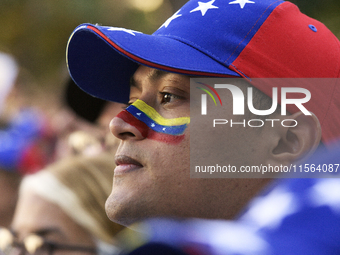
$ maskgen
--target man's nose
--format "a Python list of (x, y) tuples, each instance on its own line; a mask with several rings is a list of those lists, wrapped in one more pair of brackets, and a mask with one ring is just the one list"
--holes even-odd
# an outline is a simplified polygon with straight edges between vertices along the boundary
[(111, 120), (110, 125), (110, 130), (113, 135), (122, 140), (133, 139), (137, 140), (144, 139), (147, 135), (148, 131), (146, 127), (142, 125), (138, 125), (138, 121), (137, 124), (133, 119), (131, 120), (125, 116), (126, 112), (127, 111), (123, 111)]

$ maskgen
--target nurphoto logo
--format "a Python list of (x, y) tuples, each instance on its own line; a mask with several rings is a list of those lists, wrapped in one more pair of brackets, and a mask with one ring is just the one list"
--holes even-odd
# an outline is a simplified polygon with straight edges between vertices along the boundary
[[(246, 101), (243, 91), (238, 86), (231, 84), (215, 84), (212, 86), (202, 82), (195, 82), (201, 85), (200, 87), (195, 87), (205, 92), (204, 94), (201, 94), (201, 115), (208, 115), (208, 109), (207, 96), (208, 94), (216, 106), (218, 105), (215, 96), (222, 107), (222, 100), (218, 92), (219, 91), (226, 90), (231, 93), (233, 104), (233, 115), (245, 115), (245, 101), (249, 111), (253, 114), (259, 116), (268, 116), (272, 114), (277, 110), (278, 104), (278, 90), (280, 89), (281, 98), (280, 103), (281, 113), (282, 117), (287, 115), (287, 105), (295, 105), (304, 115), (312, 115), (303, 105), (311, 99), (311, 95), (310, 91), (304, 88), (294, 87), (272, 87), (272, 106), (268, 109), (255, 109), (253, 101), (253, 87), (248, 87), (247, 90)], [(245, 127), (247, 123), (249, 127), (262, 127), (267, 121), (273, 128), (275, 122), (279, 121), (278, 119), (251, 119), (247, 121), (245, 119), (240, 122), (221, 118), (213, 120), (213, 126), (230, 123), (231, 126), (240, 125)], [(298, 124), (296, 120), (292, 119), (285, 119), (280, 121), (281, 125), (287, 127), (293, 127)], [(301, 95), (301, 98), (289, 98), (287, 94), (292, 93)]]
[[(302, 105), (308, 102), (311, 98), (311, 94), (308, 89), (303, 88), (289, 87), (287, 88), (281, 88), (281, 115), (286, 115), (286, 107), (288, 104), (292, 104), (299, 108), (305, 115), (311, 115), (311, 113)], [(214, 88), (207, 84), (201, 83), (212, 90), (218, 98), (222, 106), (221, 98), (215, 89), (227, 89), (231, 92), (233, 99), (233, 115), (244, 115), (244, 94), (242, 90), (238, 87), (234, 85), (230, 84), (215, 84)], [(264, 110), (258, 110), (254, 108), (253, 103), (253, 88), (248, 86), (247, 91), (247, 103), (249, 111), (254, 114), (262, 116), (269, 115), (275, 112), (277, 108), (278, 102), (278, 88), (274, 87), (272, 89), (272, 105), (270, 109)], [(207, 115), (207, 95), (202, 93), (201, 110), (201, 115)], [(287, 93), (300, 93), (306, 96), (304, 98), (296, 99), (291, 99), (287, 98)], [(216, 101), (214, 97), (211, 92), (206, 89), (200, 87), (196, 87), (206, 92), (212, 98), (216, 106)]]

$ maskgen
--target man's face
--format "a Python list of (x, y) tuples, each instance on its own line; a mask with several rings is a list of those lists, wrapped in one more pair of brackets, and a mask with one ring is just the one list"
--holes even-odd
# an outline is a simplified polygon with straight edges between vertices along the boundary
[[(112, 193), (106, 203), (106, 210), (110, 219), (121, 224), (128, 225), (136, 221), (151, 217), (163, 216), (217, 218), (229, 218), (235, 215), (252, 196), (262, 187), (265, 180), (233, 179), (190, 179), (190, 123), (185, 130), (181, 141), (156, 139), (144, 135), (140, 128), (118, 115), (110, 123), (111, 132), (122, 140), (116, 154), (116, 166)], [(138, 99), (155, 109), (163, 118), (170, 119), (190, 116), (190, 80), (187, 76), (159, 71), (141, 65), (133, 76), (130, 97), (130, 104)], [(231, 145), (240, 144), (240, 138), (238, 128), (225, 133), (224, 139)], [(242, 149), (241, 147), (227, 146), (226, 153)], [(242, 139), (246, 139), (248, 135), (245, 131), (242, 135)], [(253, 147), (249, 146), (247, 151), (251, 151)], [(205, 137), (207, 143), (210, 137)], [(245, 155), (249, 160), (250, 155)], [(235, 164), (240, 162), (229, 162)], [(241, 157), (234, 160), (241, 160)]]

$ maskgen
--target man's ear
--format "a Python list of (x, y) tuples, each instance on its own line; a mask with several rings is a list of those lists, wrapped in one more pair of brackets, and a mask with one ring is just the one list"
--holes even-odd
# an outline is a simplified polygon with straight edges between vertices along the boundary
[(277, 144), (273, 146), (271, 158), (272, 163), (283, 164), (285, 165), (302, 160), (311, 155), (315, 151), (319, 144), (321, 139), (321, 126), (319, 121), (317, 117), (312, 113), (309, 115), (305, 115), (300, 111), (288, 117), (292, 120), (289, 125), (287, 120), (285, 123), (286, 127), (281, 126), (277, 134), (280, 136)]

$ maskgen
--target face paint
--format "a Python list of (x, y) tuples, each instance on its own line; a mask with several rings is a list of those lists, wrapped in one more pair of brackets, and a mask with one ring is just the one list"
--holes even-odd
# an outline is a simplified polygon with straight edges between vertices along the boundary
[(144, 138), (147, 138), (163, 142), (169, 143), (176, 144), (180, 142), (184, 139), (184, 132), (190, 122), (190, 117), (184, 117), (169, 119), (163, 117), (153, 108), (141, 100), (137, 100), (123, 111), (116, 116), (122, 119), (127, 123), (137, 128)]

